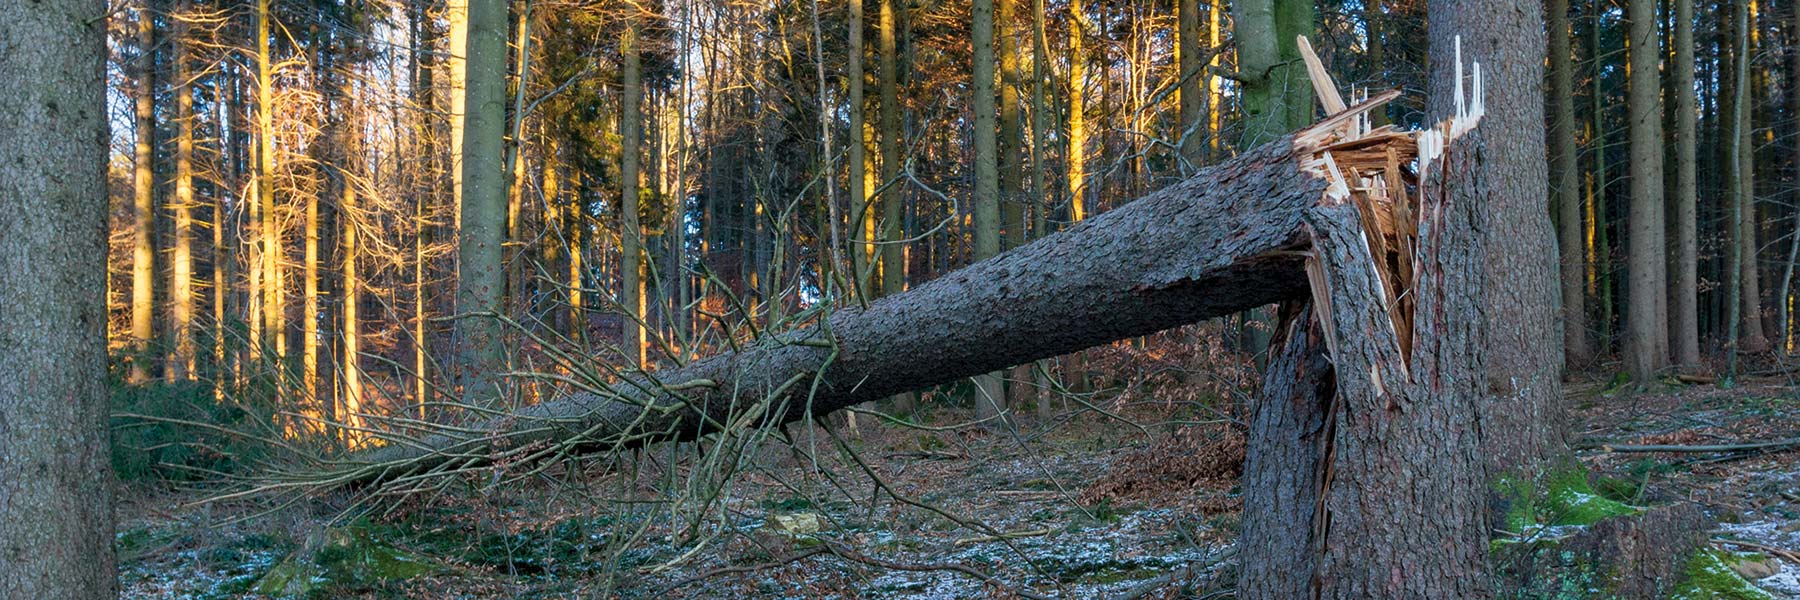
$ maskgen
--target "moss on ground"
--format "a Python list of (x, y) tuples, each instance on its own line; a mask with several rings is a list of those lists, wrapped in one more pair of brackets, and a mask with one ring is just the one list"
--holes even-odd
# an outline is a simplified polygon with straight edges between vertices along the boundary
[(1509, 502), (1503, 521), (1508, 530), (1521, 533), (1539, 526), (1587, 526), (1609, 517), (1639, 514), (1643, 509), (1607, 497), (1596, 491), (1589, 481), (1587, 471), (1578, 465), (1549, 471), (1540, 478), (1503, 477), (1497, 485), (1497, 492)]
[(374, 589), (436, 571), (434, 564), (377, 539), (361, 526), (325, 530), (323, 543), (316, 550), (295, 552), (265, 573), (253, 588), (256, 593), (272, 596), (290, 598), (312, 598), (337, 597), (344, 593)]
[(1773, 600), (1774, 596), (1758, 588), (1739, 574), (1731, 565), (1748, 557), (1709, 548), (1703, 548), (1692, 556), (1685, 566), (1683, 579), (1670, 596), (1671, 600)]

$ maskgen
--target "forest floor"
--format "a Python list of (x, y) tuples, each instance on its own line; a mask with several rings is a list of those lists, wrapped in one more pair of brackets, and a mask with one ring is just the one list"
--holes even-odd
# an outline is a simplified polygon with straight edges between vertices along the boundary
[[(352, 518), (346, 495), (315, 499), (264, 514), (260, 504), (180, 506), (203, 492), (132, 487), (119, 515), (122, 580), (127, 598), (346, 597), (389, 598), (996, 598), (1027, 594), (1055, 597), (1210, 597), (1212, 590), (1227, 589), (1239, 507), (1235, 488), (1243, 452), (1242, 439), (1208, 412), (1112, 400), (1106, 413), (1076, 410), (1072, 417), (993, 431), (977, 426), (925, 430), (864, 422), (846, 454), (819, 428), (795, 429), (791, 445), (769, 439), (727, 479), (691, 446), (563, 468), (505, 487), (465, 480), (446, 493)], [(1800, 553), (1800, 448), (1754, 454), (1682, 453), (1613, 453), (1590, 448), (1600, 441), (1617, 444), (1724, 444), (1800, 436), (1800, 400), (1786, 379), (1760, 378), (1726, 390), (1710, 385), (1671, 385), (1631, 394), (1592, 380), (1569, 385), (1579, 459), (1603, 481), (1636, 481), (1639, 485), (1599, 491), (1644, 504), (1682, 499), (1701, 503), (1720, 524), (1710, 535)], [(1800, 564), (1775, 559), (1774, 571), (1754, 582), (1774, 598), (1800, 598)], [(961, 409), (941, 409), (918, 421), (942, 428), (969, 418)]]

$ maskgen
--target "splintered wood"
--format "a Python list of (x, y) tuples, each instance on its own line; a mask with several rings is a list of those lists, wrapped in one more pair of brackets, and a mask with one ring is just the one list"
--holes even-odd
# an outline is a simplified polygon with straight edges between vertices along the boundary
[[(1473, 101), (1464, 102), (1460, 47), (1457, 43), (1457, 115), (1436, 127), (1421, 131), (1399, 130), (1390, 125), (1372, 129), (1368, 115), (1401, 95), (1396, 89), (1383, 92), (1346, 106), (1335, 84), (1303, 35), (1298, 42), (1314, 89), (1328, 117), (1296, 135), (1295, 148), (1311, 158), (1306, 166), (1332, 183), (1321, 203), (1330, 204), (1351, 203), (1360, 211), (1364, 236), (1382, 283), (1381, 295), (1393, 326), (1403, 359), (1410, 360), (1413, 347), (1414, 288), (1417, 241), (1422, 213), (1419, 206), (1419, 176), (1441, 152), (1444, 144), (1472, 129), (1482, 113), (1480, 64), (1473, 64)], [(1307, 266), (1316, 312), (1323, 327), (1328, 348), (1336, 349), (1338, 339), (1330, 317), (1329, 276), (1315, 258)]]

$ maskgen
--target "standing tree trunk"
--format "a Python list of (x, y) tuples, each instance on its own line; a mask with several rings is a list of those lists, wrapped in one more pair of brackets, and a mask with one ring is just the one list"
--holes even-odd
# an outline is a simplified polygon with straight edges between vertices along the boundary
[(1555, 106), (1549, 132), (1550, 178), (1557, 215), (1558, 249), (1560, 253), (1563, 342), (1566, 364), (1571, 365), (1585, 364), (1592, 358), (1587, 335), (1584, 285), (1586, 280), (1585, 246), (1583, 242), (1583, 203), (1574, 128), (1575, 120), (1573, 82), (1573, 66), (1568, 0), (1551, 0), (1548, 9), (1548, 36), (1550, 80), (1549, 100)]
[[(1483, 400), (1483, 322), (1486, 214), (1493, 195), (1481, 187), (1489, 160), (1479, 131), (1456, 138), (1461, 125), (1452, 123), (1421, 139), (1420, 180), (1416, 205), (1396, 172), (1384, 175), (1391, 184), (1358, 191), (1334, 187), (1306, 217), (1312, 243), (1307, 267), (1314, 295), (1310, 312), (1288, 311), (1252, 424), (1246, 466), (1242, 539), (1260, 541), (1242, 548), (1238, 597), (1253, 600), (1300, 598), (1485, 598), (1491, 595), (1486, 569), (1485, 482), (1478, 436)], [(1459, 121), (1468, 123), (1481, 114), (1479, 98)], [(1358, 165), (1348, 175), (1382, 179)], [(1391, 210), (1391, 219), (1373, 218), (1371, 210)], [(1377, 195), (1390, 195), (1392, 203), (1376, 202)], [(1321, 345), (1330, 358), (1329, 369), (1320, 355)]]
[[(194, 143), (194, 116), (189, 59), (188, 27), (183, 21), (179, 26), (174, 46), (177, 142), (176, 147), (175, 199), (173, 207), (174, 243), (171, 255), (170, 282), (170, 326), (173, 342), (165, 375), (169, 381), (190, 380), (194, 377), (196, 351), (192, 324), (194, 308), (192, 247), (193, 229), (193, 211), (195, 203), (193, 165)], [(184, 20), (188, 15), (182, 14), (171, 18)]]
[(259, 0), (257, 16), (258, 120), (258, 157), (257, 182), (259, 229), (260, 305), (262, 338), (252, 335), (251, 344), (272, 349), (277, 360), (286, 358), (285, 305), (281, 261), (283, 257), (280, 223), (276, 210), (274, 189), (275, 155), (272, 57), (270, 49), (271, 21), (270, 0)]
[(1725, 135), (1727, 139), (1728, 170), (1725, 176), (1730, 204), (1728, 227), (1730, 231), (1730, 255), (1727, 268), (1728, 379), (1736, 376), (1739, 351), (1761, 351), (1760, 325), (1755, 319), (1754, 281), (1745, 281), (1746, 277), (1754, 278), (1754, 254), (1753, 206), (1750, 192), (1744, 188), (1746, 182), (1742, 176), (1748, 170), (1746, 165), (1748, 132), (1747, 99), (1749, 34), (1748, 29), (1749, 0), (1738, 0), (1733, 7), (1733, 64), (1730, 125)]
[(131, 317), (130, 321), (132, 350), (129, 380), (140, 383), (148, 378), (148, 346), (154, 335), (155, 226), (153, 165), (155, 129), (153, 115), (155, 62), (154, 57), (155, 36), (154, 17), (149, 0), (145, 0), (136, 21), (138, 59), (137, 68), (138, 89), (134, 102), (135, 134), (133, 180), (133, 253)]
[(1086, 148), (1087, 140), (1085, 116), (1086, 75), (1087, 57), (1084, 47), (1084, 39), (1087, 33), (1088, 23), (1079, 0), (1071, 0), (1069, 9), (1067, 101), (1068, 105), (1068, 131), (1066, 161), (1066, 178), (1069, 195), (1069, 220), (1078, 223), (1086, 218)]
[(501, 251), (506, 232), (506, 182), (503, 162), (504, 148), (506, 65), (506, 4), (501, 0), (473, 0), (468, 4), (467, 76), (464, 91), (466, 115), (462, 147), (462, 221), (458, 236), (458, 276), (457, 311), (464, 316), (455, 321), (458, 357), (458, 377), (464, 401), (483, 408), (495, 405), (502, 398), (500, 376), (505, 360), (499, 320), (469, 313), (502, 311), (505, 282)]
[[(1777, 307), (1778, 344), (1781, 352), (1790, 352), (1796, 347), (1792, 326), (1791, 303), (1792, 283), (1797, 259), (1800, 259), (1800, 208), (1794, 208), (1794, 236), (1790, 241), (1781, 281), (1775, 300)], [(1795, 122), (1791, 130), (1800, 135), (1800, 46), (1800, 9), (1800, 3), (1790, 3), (1792, 32), (1789, 38), (1789, 60), (1787, 97), (1789, 118)], [(1796, 152), (1790, 159), (1790, 172), (1800, 182), (1800, 152)], [(1791, 186), (1787, 195), (1791, 206), (1800, 207), (1800, 186)]]
[(1179, 97), (1178, 144), (1181, 159), (1186, 163), (1178, 170), (1188, 172), (1204, 163), (1204, 141), (1210, 132), (1203, 127), (1206, 99), (1203, 83), (1211, 76), (1204, 73), (1201, 61), (1202, 48), (1201, 31), (1200, 0), (1178, 0), (1177, 19)]
[(901, 109), (898, 96), (899, 60), (896, 41), (899, 0), (880, 0), (879, 27), (880, 79), (878, 84), (880, 99), (880, 162), (881, 184), (886, 190), (882, 193), (881, 254), (881, 295), (897, 294), (905, 288), (905, 245), (899, 242), (902, 236), (903, 202), (902, 189), (907, 187), (896, 182), (901, 170)]
[(344, 183), (340, 221), (341, 231), (340, 243), (342, 290), (342, 351), (341, 362), (343, 390), (340, 405), (336, 411), (339, 420), (350, 427), (346, 435), (352, 439), (361, 437), (357, 431), (364, 427), (362, 416), (362, 403), (363, 391), (360, 368), (360, 322), (359, 318), (360, 280), (357, 268), (358, 237), (357, 194), (354, 182), (347, 179)]
[(626, 25), (624, 36), (619, 43), (619, 51), (624, 53), (624, 67), (620, 76), (624, 99), (619, 104), (619, 199), (620, 278), (623, 282), (622, 298), (625, 309), (625, 338), (623, 342), (626, 365), (642, 369), (646, 358), (644, 334), (644, 227), (638, 221), (638, 146), (643, 138), (643, 115), (637, 106), (644, 93), (641, 79), (637, 29), (635, 21)]
[[(972, 56), (971, 108), (973, 112), (974, 178), (973, 200), (974, 208), (974, 261), (985, 260), (999, 254), (1001, 244), (1001, 205), (996, 131), (994, 24), (994, 0), (974, 0), (972, 4), (971, 34)], [(976, 376), (975, 406), (977, 418), (983, 420), (1002, 416), (1005, 398), (1002, 379), (996, 372)]]
[[(1541, 6), (1536, 0), (1515, 0), (1477, 5), (1451, 0), (1437, 0), (1428, 5), (1432, 33), (1430, 53), (1434, 57), (1462, 56), (1484, 66), (1486, 115), (1482, 117), (1483, 147), (1478, 163), (1485, 191), (1487, 251), (1484, 266), (1487, 280), (1508, 282), (1486, 287), (1481, 300), (1486, 326), (1481, 335), (1486, 354), (1484, 372), (1480, 411), (1483, 458), (1494, 477), (1509, 472), (1533, 472), (1544, 460), (1561, 452), (1561, 334), (1558, 321), (1556, 239), (1546, 206), (1548, 198), (1542, 85), (1545, 47)], [(1430, 104), (1433, 114), (1447, 115), (1455, 112), (1456, 65), (1450, 60), (1432, 60)], [(1458, 35), (1463, 45), (1460, 54), (1456, 49)]]
[(865, 300), (873, 298), (874, 218), (869, 196), (867, 138), (865, 117), (864, 80), (864, 9), (862, 0), (854, 0), (848, 3), (847, 32), (848, 47), (845, 74), (847, 93), (850, 142), (848, 146), (848, 184), (850, 207), (848, 219), (850, 244), (851, 281), (857, 298)]
[(445, 19), (447, 24), (448, 50), (444, 60), (448, 72), (449, 126), (449, 175), (454, 211), (454, 230), (460, 231), (465, 183), (462, 176), (467, 109), (466, 87), (468, 80), (468, 55), (470, 4), (471, 0), (445, 0)]
[(1689, 369), (1700, 365), (1698, 306), (1696, 136), (1695, 60), (1693, 35), (1694, 7), (1693, 0), (1675, 0), (1674, 62), (1666, 67), (1673, 77), (1674, 103), (1673, 109), (1676, 164), (1675, 207), (1677, 261), (1673, 285), (1674, 295), (1671, 340), (1674, 364)]
[(109, 143), (105, 79), (107, 5), (90, 0), (77, 2), (5, 2), (0, 33), (0, 114), (8, 115), (6, 134), (0, 137), (0, 221), (0, 373), (0, 460), (0, 597), (51, 600), (108, 599), (118, 595), (113, 549), (113, 479), (109, 453), (106, 354), (107, 159)]
[(1661, 86), (1659, 77), (1660, 41), (1658, 37), (1655, 0), (1630, 0), (1627, 18), (1630, 24), (1628, 109), (1631, 115), (1629, 126), (1631, 162), (1631, 209), (1628, 221), (1629, 260), (1627, 365), (1638, 382), (1646, 382), (1667, 363), (1666, 322), (1658, 312), (1658, 299), (1666, 293), (1661, 274), (1666, 272), (1664, 253), (1664, 224)]

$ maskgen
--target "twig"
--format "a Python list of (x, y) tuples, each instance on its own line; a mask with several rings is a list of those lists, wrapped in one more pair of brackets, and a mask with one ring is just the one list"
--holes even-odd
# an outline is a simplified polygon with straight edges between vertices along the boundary
[(1709, 445), (1644, 445), (1602, 444), (1598, 446), (1600, 450), (1613, 453), (1649, 453), (1653, 452), (1688, 453), (1745, 452), (1747, 451), (1768, 450), (1800, 445), (1800, 437), (1773, 441), (1733, 444)]
[(1712, 542), (1716, 544), (1726, 544), (1755, 549), (1787, 560), (1796, 564), (1800, 564), (1800, 554), (1793, 551), (1756, 543), (1718, 538), (1713, 538)]
[(997, 535), (988, 535), (959, 539), (955, 541), (953, 545), (958, 547), (1002, 540), (1044, 536), (1050, 534), (1052, 529), (1044, 529), (1010, 532), (1004, 532)]

